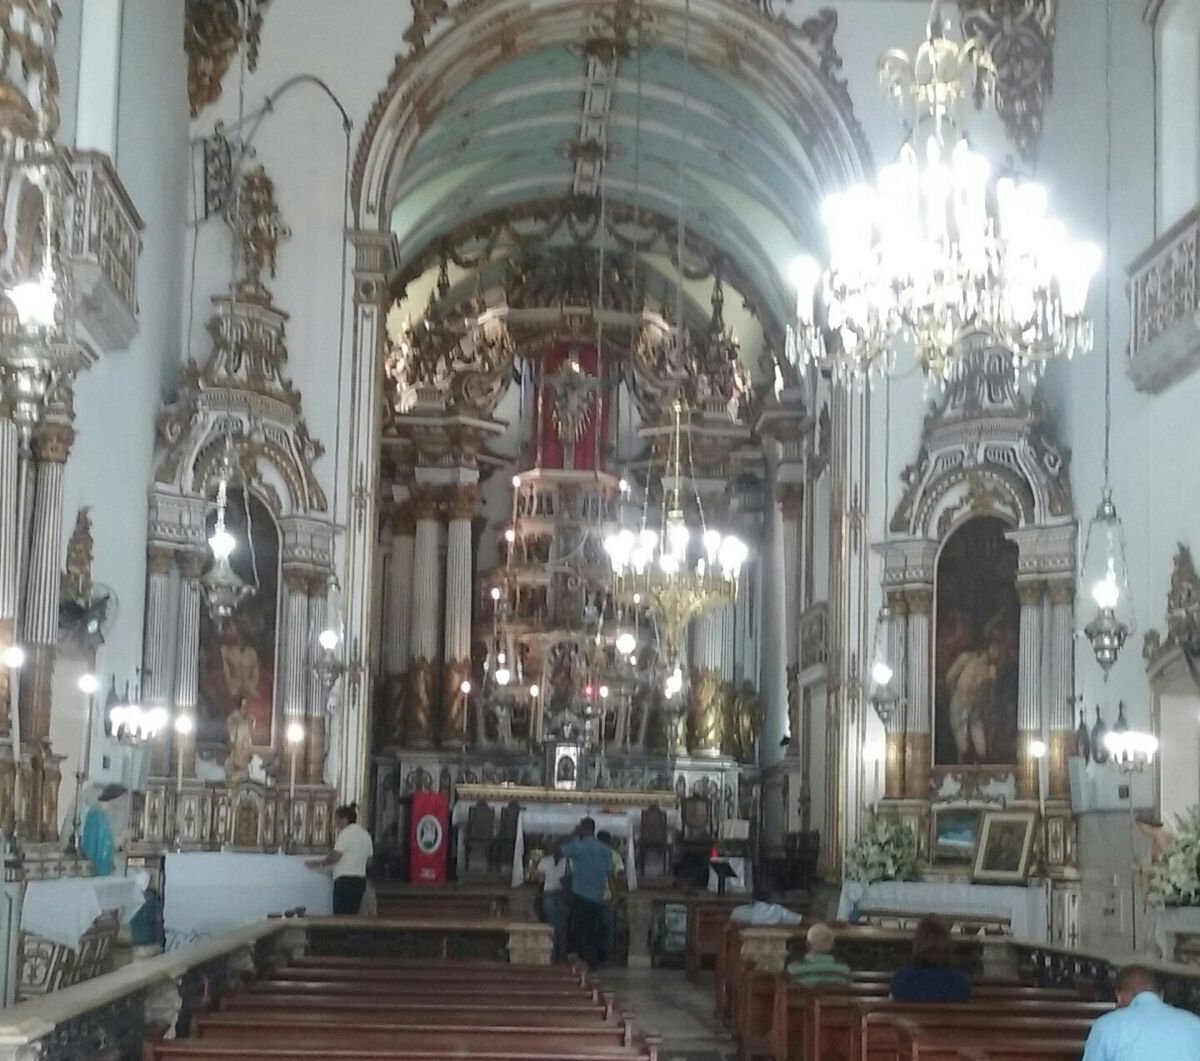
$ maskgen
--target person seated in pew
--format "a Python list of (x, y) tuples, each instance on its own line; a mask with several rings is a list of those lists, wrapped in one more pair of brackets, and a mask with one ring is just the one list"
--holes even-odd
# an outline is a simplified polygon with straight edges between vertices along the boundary
[(914, 932), (911, 962), (894, 973), (891, 982), (891, 996), (895, 1001), (920, 1003), (965, 1002), (970, 1001), (971, 989), (969, 978), (954, 965), (953, 939), (946, 923), (936, 917), (925, 917), (919, 921)]
[(852, 978), (852, 972), (849, 966), (833, 957), (832, 952), (835, 940), (834, 933), (828, 925), (818, 922), (810, 927), (806, 936), (806, 953), (802, 960), (788, 964), (786, 970), (796, 983), (808, 987), (833, 986), (849, 984)]
[(1118, 1008), (1096, 1020), (1087, 1039), (1083, 1061), (1195, 1061), (1200, 1058), (1200, 1017), (1163, 1002), (1161, 985), (1153, 972), (1144, 966), (1132, 965), (1122, 969), (1116, 978), (1115, 989)]

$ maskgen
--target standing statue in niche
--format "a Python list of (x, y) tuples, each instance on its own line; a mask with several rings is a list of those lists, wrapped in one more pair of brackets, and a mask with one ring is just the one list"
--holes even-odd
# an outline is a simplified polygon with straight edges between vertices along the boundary
[(340, 675), (334, 682), (328, 693), (326, 701), (326, 751), (323, 772), (325, 783), (331, 787), (336, 788), (339, 780), (344, 716), (343, 690), (344, 676)]
[(228, 739), (228, 753), (225, 763), (226, 780), (231, 784), (248, 779), (253, 750), (253, 720), (247, 710), (247, 702), (243, 697), (226, 719)]

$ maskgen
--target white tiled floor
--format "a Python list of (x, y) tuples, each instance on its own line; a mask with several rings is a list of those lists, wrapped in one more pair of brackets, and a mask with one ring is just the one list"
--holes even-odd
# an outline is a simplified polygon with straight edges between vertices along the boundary
[(605, 970), (597, 976), (603, 987), (616, 992), (619, 1011), (630, 1015), (638, 1032), (661, 1035), (665, 1042), (659, 1057), (664, 1061), (722, 1061), (736, 1056), (736, 1047), (731, 1037), (714, 1016), (714, 987), (711, 973), (704, 974), (696, 983), (689, 981), (682, 970), (666, 969), (622, 969)]

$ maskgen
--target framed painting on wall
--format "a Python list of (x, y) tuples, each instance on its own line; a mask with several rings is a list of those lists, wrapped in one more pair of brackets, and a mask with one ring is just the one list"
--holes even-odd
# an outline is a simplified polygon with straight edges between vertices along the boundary
[(932, 861), (938, 865), (972, 865), (976, 856), (983, 813), (980, 809), (963, 807), (933, 807)]
[(973, 876), (976, 881), (996, 883), (1025, 883), (1032, 851), (1036, 815), (1031, 811), (989, 812), (984, 819), (974, 865)]

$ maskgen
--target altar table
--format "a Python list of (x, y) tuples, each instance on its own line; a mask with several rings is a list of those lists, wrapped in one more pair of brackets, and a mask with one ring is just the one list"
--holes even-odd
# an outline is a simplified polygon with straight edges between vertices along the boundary
[[(525, 880), (525, 837), (527, 833), (563, 836), (569, 834), (584, 816), (595, 820), (597, 832), (606, 830), (615, 837), (626, 840), (625, 862), (627, 887), (632, 891), (637, 889), (636, 858), (636, 835), (640, 830), (641, 808), (627, 810), (604, 810), (602, 802), (528, 804), (523, 806), (519, 816), (514, 848), (511, 881), (513, 887), (519, 887)], [(451, 823), (458, 827), (458, 866), (464, 866), (468, 816), (474, 801), (461, 799), (454, 805)], [(680, 818), (677, 808), (666, 809), (669, 828), (679, 830)]]
[(1033, 942), (1048, 942), (1047, 894), (1042, 886), (1008, 886), (932, 881), (881, 881), (868, 884), (848, 880), (842, 887), (837, 916), (839, 920), (848, 920), (854, 907), (917, 914), (933, 914), (949, 917), (957, 915), (972, 917), (1005, 917), (1009, 919), (1013, 937)]
[(145, 871), (137, 871), (126, 876), (76, 877), (30, 881), (26, 886), (21, 913), (21, 930), (41, 937), (72, 950), (76, 949), (80, 940), (98, 918), (107, 911), (116, 911), (120, 924), (127, 924), (144, 904), (144, 895), (149, 883), (149, 874)]
[(308, 856), (230, 852), (194, 852), (190, 853), (167, 853), (165, 867), (164, 923), (169, 947), (180, 946), (202, 937), (226, 933), (290, 909), (304, 907), (309, 915), (329, 915), (332, 911), (332, 879), (328, 870), (311, 870), (305, 865)]

